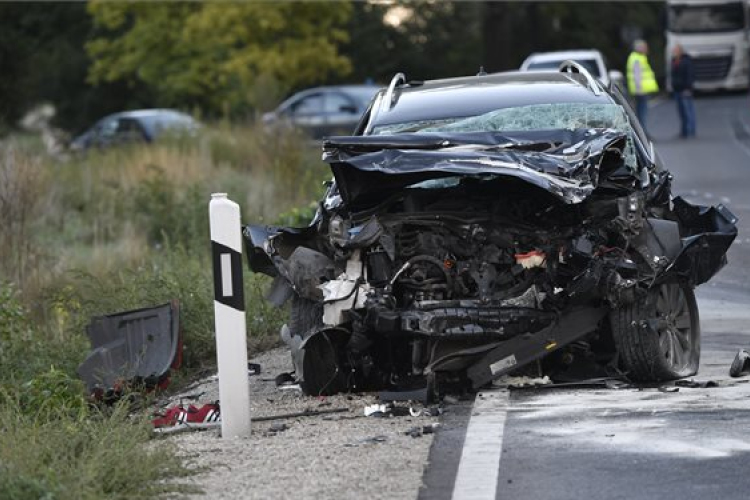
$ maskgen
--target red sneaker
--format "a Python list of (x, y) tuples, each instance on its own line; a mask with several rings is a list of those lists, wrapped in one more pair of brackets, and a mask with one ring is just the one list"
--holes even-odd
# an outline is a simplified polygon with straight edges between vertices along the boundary
[(199, 408), (193, 405), (189, 405), (187, 412), (187, 423), (192, 424), (208, 424), (220, 422), (220, 410), (218, 402), (206, 404)]
[(168, 409), (165, 413), (152, 420), (152, 423), (155, 428), (172, 427), (187, 421), (187, 411), (181, 405), (177, 405)]
[(164, 416), (157, 418), (152, 421), (155, 428), (153, 432), (162, 433), (170, 433), (183, 431), (191, 429), (207, 429), (216, 427), (221, 424), (220, 408), (218, 402), (215, 402), (198, 407), (191, 405), (186, 409), (180, 405), (168, 409)]

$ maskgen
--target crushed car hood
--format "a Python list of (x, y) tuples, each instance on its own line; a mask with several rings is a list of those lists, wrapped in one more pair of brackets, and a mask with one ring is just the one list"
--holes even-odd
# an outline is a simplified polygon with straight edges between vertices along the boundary
[(579, 203), (586, 199), (598, 185), (600, 180), (616, 171), (637, 178), (624, 164), (627, 134), (611, 129), (584, 129), (578, 130), (524, 132), (510, 135), (494, 133), (460, 134), (402, 134), (395, 136), (332, 137), (324, 142), (324, 160), (330, 164), (340, 193), (345, 202), (354, 205), (382, 199), (398, 190), (426, 180), (455, 176), (498, 177), (515, 178), (540, 188), (567, 204)]

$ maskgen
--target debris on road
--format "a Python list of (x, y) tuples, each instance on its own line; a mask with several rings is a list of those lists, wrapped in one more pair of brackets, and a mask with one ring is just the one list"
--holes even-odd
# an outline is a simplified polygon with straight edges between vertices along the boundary
[(679, 392), (680, 388), (675, 386), (671, 385), (669, 386), (659, 386), (658, 388), (659, 392), (668, 393), (674, 393)]
[(389, 404), (373, 404), (365, 407), (363, 411), (365, 417), (373, 417), (380, 418), (392, 415), (393, 405)]
[(534, 387), (552, 384), (553, 383), (549, 376), (538, 377), (518, 376), (512, 376), (506, 375), (493, 382), (493, 386), (500, 387), (522, 388), (529, 387)]
[(411, 428), (404, 433), (413, 438), (417, 438), (427, 434), (433, 434), (437, 429), (441, 425), (438, 423), (432, 423), (432, 424), (421, 426), (416, 426)]
[(383, 435), (376, 436), (370, 437), (360, 439), (356, 441), (344, 444), (345, 447), (356, 447), (361, 445), (376, 444), (387, 442), (387, 437)]
[(437, 406), (426, 406), (421, 408), (415, 407), (409, 407), (409, 414), (413, 417), (436, 417), (442, 415), (443, 411), (443, 407), (435, 405)]
[(329, 414), (346, 412), (350, 411), (349, 408), (329, 408), (331, 409), (313, 410), (306, 410), (301, 412), (297, 412), (275, 415), (257, 417), (253, 417), (252, 420), (257, 422), (262, 421), (266, 421), (306, 417), (310, 417)]
[(674, 385), (678, 387), (691, 388), (713, 388), (720, 387), (718, 383), (712, 380), (702, 381), (696, 381), (693, 379), (688, 380), (678, 380), (674, 382)]
[(730, 376), (735, 378), (744, 376), (750, 374), (750, 353), (746, 350), (740, 349), (737, 354), (730, 368), (729, 372)]
[(277, 434), (287, 430), (289, 427), (284, 423), (279, 422), (271, 425), (268, 430), (269, 433)]

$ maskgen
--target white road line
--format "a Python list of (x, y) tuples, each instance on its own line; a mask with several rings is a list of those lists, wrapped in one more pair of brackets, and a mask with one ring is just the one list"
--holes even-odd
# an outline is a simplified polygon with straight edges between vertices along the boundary
[(504, 430), (509, 400), (509, 393), (507, 389), (493, 391), (481, 392), (477, 394), (467, 428), (462, 452), (456, 477), (452, 496), (453, 500), (492, 499), (496, 498), (496, 492), (500, 460), (502, 452)]

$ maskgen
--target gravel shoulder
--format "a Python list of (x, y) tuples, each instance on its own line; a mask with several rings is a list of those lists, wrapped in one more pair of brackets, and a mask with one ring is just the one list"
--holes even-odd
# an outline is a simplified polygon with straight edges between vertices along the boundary
[[(364, 407), (377, 402), (377, 394), (338, 395), (324, 398), (306, 397), (297, 390), (277, 388), (273, 379), (279, 373), (291, 370), (290, 356), (286, 349), (279, 348), (262, 354), (251, 360), (263, 367), (260, 376), (250, 376), (251, 414), (253, 418), (309, 410), (348, 408), (348, 412), (271, 421), (253, 422), (251, 437), (243, 439), (222, 440), (218, 430), (187, 432), (167, 437), (195, 466), (208, 468), (187, 480), (205, 492), (191, 498), (226, 499), (246, 498), (281, 499), (333, 498), (342, 499), (412, 499), (417, 497), (432, 440), (433, 434), (412, 437), (406, 434), (411, 429), (438, 422), (438, 417), (399, 416), (379, 418), (364, 416)], [(187, 395), (202, 393), (200, 403), (218, 400), (218, 383), (215, 377), (210, 377), (203, 382), (170, 399), (174, 405)], [(271, 431), (272, 425), (286, 423), (287, 429), (280, 432)]]

